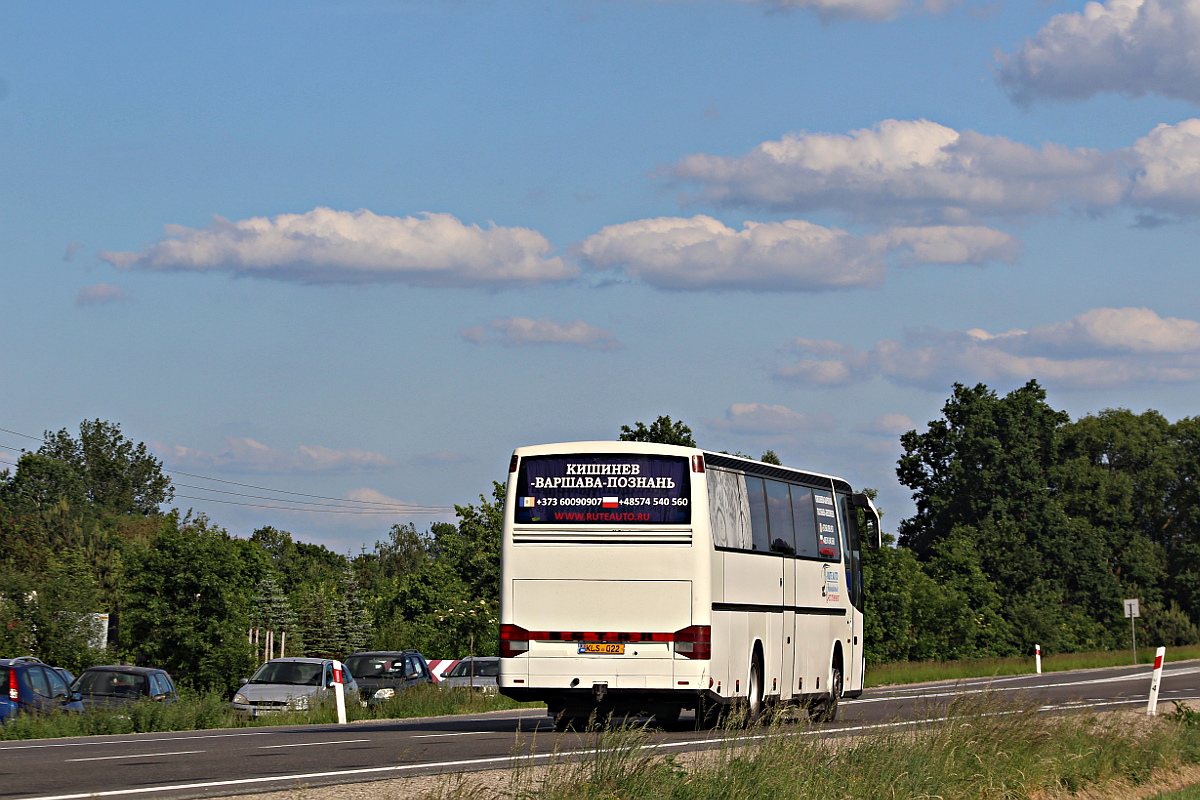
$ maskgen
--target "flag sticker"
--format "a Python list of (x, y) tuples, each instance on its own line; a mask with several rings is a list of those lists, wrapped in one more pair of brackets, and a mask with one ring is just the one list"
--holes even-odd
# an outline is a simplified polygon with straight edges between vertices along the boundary
[(614, 496), (606, 496), (602, 498), (602, 508), (618, 508), (618, 497)]
[(535, 497), (519, 497), (519, 503), (520, 507), (525, 508), (531, 508), (535, 507)]

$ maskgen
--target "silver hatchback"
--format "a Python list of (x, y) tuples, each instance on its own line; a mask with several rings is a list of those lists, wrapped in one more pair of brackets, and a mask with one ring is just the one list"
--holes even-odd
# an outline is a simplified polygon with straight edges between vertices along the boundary
[[(332, 696), (334, 681), (334, 662), (328, 658), (276, 658), (261, 665), (249, 679), (243, 679), (242, 686), (234, 696), (232, 706), (239, 714), (250, 716), (287, 711), (306, 710)], [(360, 692), (352, 674), (343, 669), (347, 704), (360, 702)]]

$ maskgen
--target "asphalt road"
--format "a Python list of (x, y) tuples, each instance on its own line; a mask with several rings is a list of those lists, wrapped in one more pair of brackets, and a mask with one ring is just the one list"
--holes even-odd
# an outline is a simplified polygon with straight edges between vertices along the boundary
[[(507, 767), (520, 757), (538, 761), (566, 751), (593, 749), (594, 737), (572, 733), (557, 734), (542, 710), (529, 709), (481, 715), (326, 726), (281, 727), (7, 742), (0, 742), (0, 798), (51, 800), (96, 797), (194, 798), (285, 789), (301, 784), (316, 785)], [(1143, 666), (936, 683), (870, 690), (857, 700), (845, 702), (839, 723), (816, 727), (796, 725), (794, 735), (813, 736), (860, 734), (916, 724), (942, 715), (950, 701), (992, 692), (1023, 702), (1037, 703), (1042, 710), (1145, 708), (1150, 686), (1150, 668)], [(1200, 660), (1166, 665), (1159, 701), (1200, 700)], [(686, 717), (674, 728), (655, 735), (656, 746), (677, 752), (721, 745), (722, 737), (711, 732), (696, 732)]]

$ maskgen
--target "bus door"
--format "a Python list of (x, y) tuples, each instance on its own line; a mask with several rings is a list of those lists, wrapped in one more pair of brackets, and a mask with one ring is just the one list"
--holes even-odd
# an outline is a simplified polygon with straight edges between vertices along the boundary
[(863, 645), (863, 597), (861, 547), (858, 526), (858, 514), (848, 495), (839, 492), (837, 497), (840, 537), (843, 552), (844, 586), (848, 601), (843, 638), (848, 641), (844, 643), (844, 684), (847, 689), (858, 687), (861, 680)]
[(796, 541), (791, 490), (800, 488), (779, 481), (765, 480), (771, 536), (771, 551), (780, 556), (780, 605), (782, 609), (782, 629), (777, 645), (780, 650), (780, 663), (779, 686), (771, 687), (773, 693), (786, 700), (796, 693), (798, 670), (797, 664), (796, 593)]

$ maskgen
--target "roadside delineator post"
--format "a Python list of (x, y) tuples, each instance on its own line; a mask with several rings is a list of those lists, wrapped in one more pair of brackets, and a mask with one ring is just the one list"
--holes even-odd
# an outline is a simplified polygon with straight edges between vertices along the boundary
[(1148, 715), (1156, 715), (1156, 711), (1159, 693), (1162, 672), (1165, 655), (1165, 647), (1158, 647), (1156, 653), (1147, 710)]
[(1036, 671), (1037, 675), (1042, 673), (1041, 652), (1040, 644), (1035, 644), (1035, 651)]
[(347, 724), (344, 677), (344, 668), (340, 661), (333, 661), (334, 689), (335, 700), (338, 718), (338, 724)]

